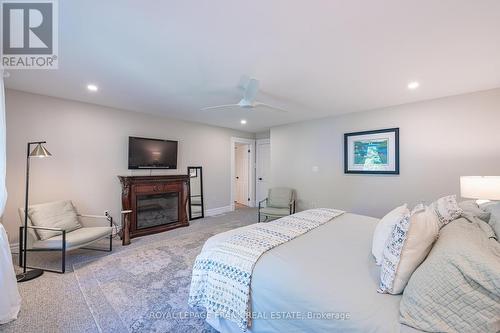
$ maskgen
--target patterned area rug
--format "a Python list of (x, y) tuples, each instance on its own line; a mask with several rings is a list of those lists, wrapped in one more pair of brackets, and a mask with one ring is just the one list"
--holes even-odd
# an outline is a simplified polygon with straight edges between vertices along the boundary
[(75, 264), (73, 267), (81, 289), (90, 310), (101, 332), (215, 332), (204, 320), (205, 313), (196, 311), (187, 305), (193, 262), (207, 239), (215, 234), (248, 224), (248, 221), (233, 221), (223, 224), (212, 223), (210, 218), (194, 228), (190, 227), (182, 229), (181, 233), (146, 245), (117, 253), (91, 262)]

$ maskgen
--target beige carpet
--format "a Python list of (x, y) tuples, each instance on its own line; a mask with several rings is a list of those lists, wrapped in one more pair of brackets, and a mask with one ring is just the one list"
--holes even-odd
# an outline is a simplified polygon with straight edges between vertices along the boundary
[[(169, 250), (170, 255), (175, 256), (179, 265), (187, 266), (188, 257), (179, 259), (175, 254), (183, 246), (203, 243), (204, 239), (215, 233), (256, 222), (257, 213), (255, 209), (244, 208), (228, 214), (193, 221), (189, 227), (177, 229), (164, 233), (133, 239), (130, 246), (122, 247), (118, 240), (114, 244), (114, 249), (113, 253), (79, 250), (70, 253), (67, 262), (67, 274), (46, 273), (36, 280), (19, 284), (19, 289), (23, 299), (21, 311), (18, 320), (4, 325), (0, 325), (0, 332), (17, 332), (21, 333), (40, 332), (112, 332), (119, 328), (107, 324), (105, 317), (109, 314), (99, 311), (99, 297), (89, 297), (95, 289), (89, 288), (96, 279), (96, 274), (88, 274), (90, 270), (84, 270), (78, 275), (73, 272), (73, 264), (80, 270), (92, 266), (92, 272), (99, 271), (97, 278), (103, 278), (103, 272), (108, 268), (110, 275), (110, 279), (117, 279), (118, 275), (113, 270), (114, 264), (117, 272), (119, 266), (122, 271), (124, 266), (118, 264), (126, 258), (140, 257), (143, 249), (150, 249), (162, 243), (168, 244), (171, 239)], [(120, 317), (121, 312), (126, 308), (126, 302), (117, 310), (113, 309), (114, 315), (109, 316), (109, 322), (120, 323), (119, 327), (120, 332), (124, 328), (131, 332), (136, 331), (135, 326), (128, 326), (127, 316)], [(113, 280), (99, 290), (107, 294), (101, 296), (104, 304), (115, 306), (114, 299), (109, 294), (113, 289)], [(163, 321), (156, 332), (164, 332), (171, 331), (168, 326), (175, 330), (182, 326), (171, 326), (169, 322)], [(51, 265), (56, 265), (58, 258), (49, 254), (45, 261)], [(152, 327), (150, 323), (141, 318), (143, 324), (147, 327)], [(190, 238), (194, 241), (189, 245), (185, 240)], [(143, 286), (143, 291), (147, 293), (147, 287)], [(176, 243), (176, 238), (184, 240)], [(13, 261), (17, 264), (17, 254)], [(82, 287), (85, 297), (80, 288), (79, 281)], [(155, 302), (163, 303), (156, 298)]]

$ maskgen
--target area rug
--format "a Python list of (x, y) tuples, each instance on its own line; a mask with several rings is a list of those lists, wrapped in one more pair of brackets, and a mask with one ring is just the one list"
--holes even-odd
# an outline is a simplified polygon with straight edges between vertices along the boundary
[(100, 332), (216, 332), (204, 320), (205, 313), (190, 308), (187, 303), (191, 278), (192, 266), (204, 243), (208, 238), (218, 233), (249, 224), (249, 221), (227, 221), (222, 223), (215, 219), (206, 219), (202, 223), (186, 228), (172, 236), (138, 247), (122, 251), (94, 261), (74, 265), (74, 271), (83, 294)]

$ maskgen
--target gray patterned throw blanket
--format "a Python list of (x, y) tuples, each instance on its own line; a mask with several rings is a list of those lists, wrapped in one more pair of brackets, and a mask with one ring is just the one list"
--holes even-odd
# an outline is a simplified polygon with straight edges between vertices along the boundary
[(244, 229), (212, 247), (202, 251), (196, 259), (194, 264), (188, 304), (194, 307), (198, 306), (204, 307), (209, 315), (213, 315), (233, 321), (244, 331), (251, 325), (250, 292), (250, 287), (253, 269), (258, 259), (266, 252), (328, 222), (334, 218), (345, 213), (339, 210), (322, 208), (308, 210), (267, 223), (258, 223)]

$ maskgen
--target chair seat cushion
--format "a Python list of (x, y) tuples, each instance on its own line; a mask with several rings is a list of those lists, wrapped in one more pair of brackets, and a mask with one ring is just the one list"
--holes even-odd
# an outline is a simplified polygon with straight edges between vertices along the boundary
[(263, 215), (272, 216), (285, 216), (290, 215), (290, 209), (288, 208), (279, 208), (269, 207), (265, 207), (260, 209), (260, 213)]
[[(87, 228), (81, 228), (73, 231), (66, 234), (66, 250), (83, 246), (103, 238), (112, 234), (112, 227), (89, 227)], [(41, 240), (34, 243), (33, 246), (34, 249), (62, 249), (62, 235), (58, 235), (45, 240)]]

